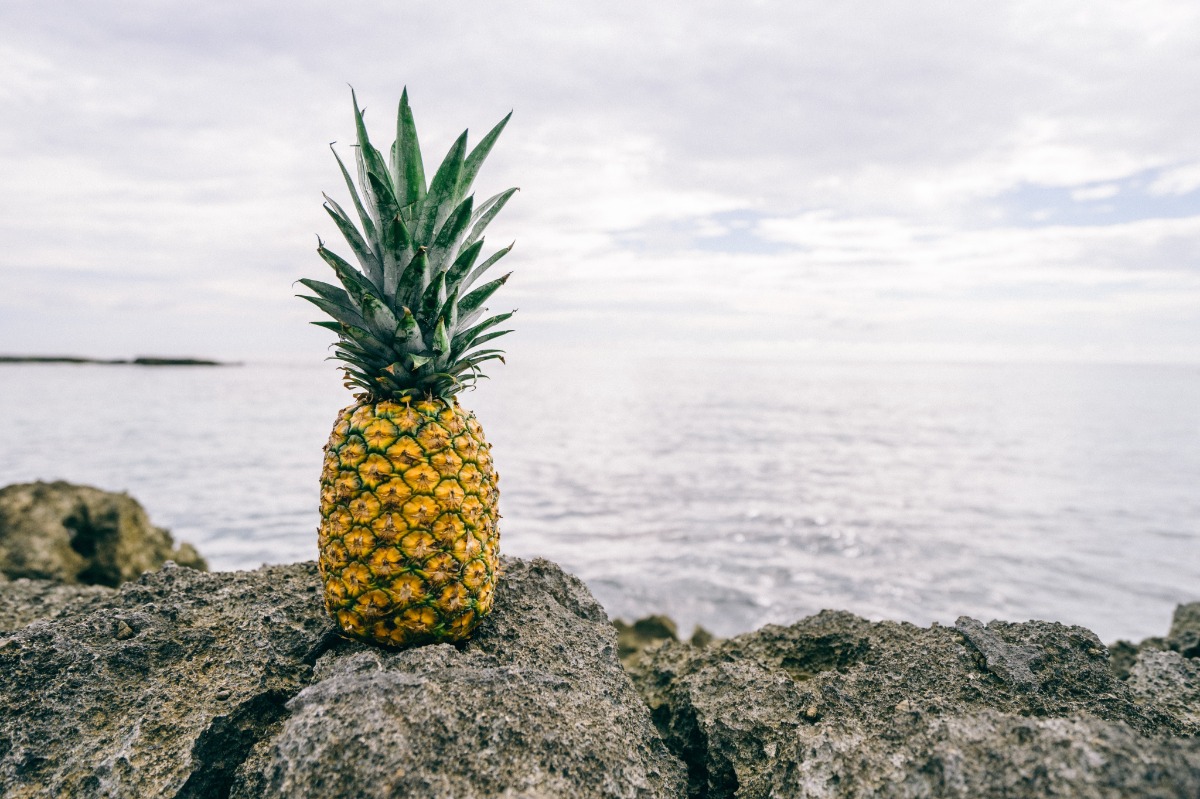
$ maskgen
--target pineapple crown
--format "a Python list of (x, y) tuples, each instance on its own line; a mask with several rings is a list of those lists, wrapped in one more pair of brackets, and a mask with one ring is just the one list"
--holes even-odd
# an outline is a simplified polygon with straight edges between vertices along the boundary
[(360, 269), (326, 248), (318, 237), (318, 254), (332, 267), (342, 287), (307, 278), (298, 281), (317, 296), (297, 295), (319, 307), (333, 319), (312, 323), (338, 333), (332, 358), (342, 360), (347, 387), (360, 387), (374, 400), (429, 396), (448, 398), (483, 376), (479, 365), (494, 358), (503, 361), (503, 351), (480, 346), (510, 331), (492, 329), (512, 316), (512, 311), (485, 318), (484, 302), (508, 279), (508, 274), (471, 289), (481, 276), (512, 248), (511, 244), (477, 264), (484, 242), (482, 232), (518, 189), (507, 189), (476, 206), (469, 187), (512, 113), (506, 116), (468, 153), (466, 131), (454, 142), (428, 186), (406, 88), (400, 96), (395, 139), (388, 160), (369, 142), (362, 111), (352, 88), (357, 141), (354, 151), (357, 168), (357, 187), (336, 149), (334, 153), (362, 228), (327, 194), (324, 206), (349, 245)]

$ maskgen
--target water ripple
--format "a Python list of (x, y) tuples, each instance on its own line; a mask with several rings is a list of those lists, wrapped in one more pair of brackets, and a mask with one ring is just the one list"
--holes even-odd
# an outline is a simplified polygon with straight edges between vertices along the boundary
[[(669, 612), (686, 628), (698, 622), (723, 635), (837, 606), (871, 617), (948, 622), (963, 613), (986, 618), (1050, 618), (1087, 625), (1107, 639), (1161, 634), (1175, 603), (1200, 597), (1200, 372), (1168, 367), (776, 364), (771, 385), (747, 394), (736, 387), (754, 384), (754, 364), (629, 363), (573, 365), (569, 375), (546, 361), (511, 368), (465, 400), (485, 425), (501, 475), (505, 551), (553, 558), (585, 579), (613, 616)], [(318, 474), (322, 448), (336, 411), (349, 401), (330, 367), (253, 366), (214, 370), (22, 365), (0, 368), (0, 484), (37, 479), (66, 479), (130, 492), (180, 538), (195, 543), (217, 568), (242, 568), (314, 557)]]

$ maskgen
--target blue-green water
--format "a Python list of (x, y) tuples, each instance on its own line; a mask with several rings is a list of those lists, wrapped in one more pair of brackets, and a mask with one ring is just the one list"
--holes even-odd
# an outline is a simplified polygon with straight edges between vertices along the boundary
[[(501, 474), (502, 548), (511, 555), (551, 557), (583, 578), (615, 617), (667, 611), (687, 629), (696, 622), (724, 635), (834, 607), (876, 618), (952, 622), (959, 614), (1016, 620), (1047, 618), (1089, 626), (1107, 640), (1164, 633), (1175, 603), (1200, 599), (1200, 368), (1147, 366), (641, 362), (584, 366), (570, 372), (547, 359), (504, 366), (464, 400), (485, 426)], [(250, 365), (225, 369), (0, 364), (0, 483), (62, 479), (130, 492), (146, 506), (153, 520), (198, 547), (218, 570), (314, 557), (318, 475), (323, 445), (337, 409), (350, 401), (331, 366)]]

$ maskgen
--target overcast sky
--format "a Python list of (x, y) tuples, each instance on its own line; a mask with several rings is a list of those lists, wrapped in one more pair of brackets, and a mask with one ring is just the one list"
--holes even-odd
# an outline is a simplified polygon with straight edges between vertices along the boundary
[(796, 2), (661, 0), (654, 2), (204, 2), (5, 0), (0, 12), (0, 353), (181, 354), (319, 362), (331, 335), (307, 324), (318, 312), (293, 296), (297, 277), (330, 277), (315, 253), (315, 234), (338, 239), (321, 208), (321, 191), (346, 197), (327, 144), (353, 139), (348, 84), (355, 86), (378, 144), (390, 144), (397, 98), (407, 84), (430, 171), (463, 127), (477, 138), (512, 108), (514, 117), (477, 182), (480, 197), (514, 185), (522, 189), (490, 229), (489, 246), (518, 242), (504, 263), (516, 273), (492, 305), (520, 308), (509, 354), (573, 344), (598, 353), (709, 353), (753, 357), (1023, 359), (1200, 362), (1200, 4), (1193, 2)]

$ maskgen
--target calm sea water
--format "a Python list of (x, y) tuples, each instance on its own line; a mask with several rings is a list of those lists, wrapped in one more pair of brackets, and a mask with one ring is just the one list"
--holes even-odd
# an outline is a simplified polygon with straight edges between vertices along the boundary
[[(771, 622), (788, 622), (828, 606), (872, 617), (951, 623), (959, 614), (1014, 620), (1041, 618), (1087, 625), (1107, 640), (1164, 634), (1176, 602), (1200, 600), (1200, 367), (644, 362), (581, 366), (569, 373), (546, 362), (516, 361), (463, 399), (485, 426), (501, 475), (502, 546), (510, 555), (551, 557), (584, 579), (614, 617), (669, 612), (686, 632), (696, 622), (723, 636)], [(318, 475), (323, 445), (337, 409), (350, 401), (331, 366), (250, 365), (226, 369), (0, 365), (0, 483), (63, 479), (129, 492), (180, 539), (193, 542), (218, 570), (314, 558)]]

